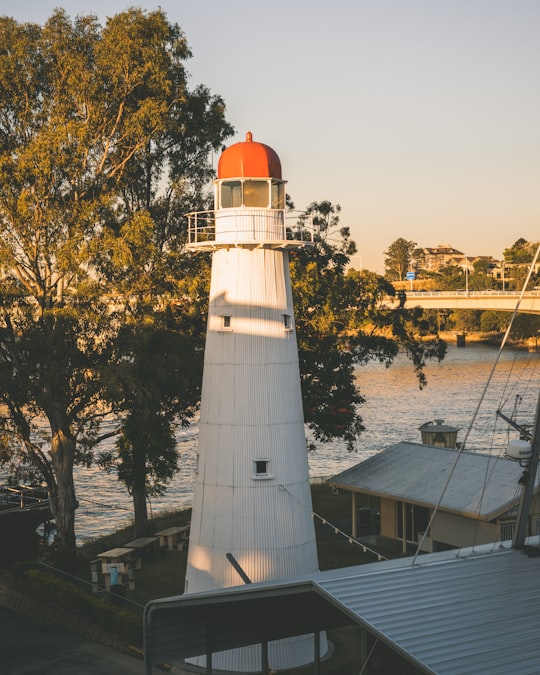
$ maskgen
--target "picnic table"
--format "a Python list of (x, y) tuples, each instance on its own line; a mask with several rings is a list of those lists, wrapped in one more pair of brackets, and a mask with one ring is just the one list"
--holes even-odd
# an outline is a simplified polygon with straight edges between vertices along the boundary
[(189, 533), (190, 525), (178, 526), (168, 528), (156, 533), (156, 537), (159, 537), (160, 547), (165, 547), (169, 550), (182, 550), (185, 543), (187, 542)]
[(141, 568), (141, 561), (151, 559), (156, 551), (159, 549), (159, 541), (158, 537), (141, 537), (126, 543), (124, 547), (132, 549), (135, 551), (136, 564), (137, 568)]
[(117, 547), (101, 553), (97, 555), (97, 559), (101, 562), (101, 572), (104, 578), (106, 590), (111, 590), (111, 586), (121, 585), (127, 582), (130, 590), (135, 589), (135, 583), (133, 567), (136, 562), (135, 549), (127, 547)]

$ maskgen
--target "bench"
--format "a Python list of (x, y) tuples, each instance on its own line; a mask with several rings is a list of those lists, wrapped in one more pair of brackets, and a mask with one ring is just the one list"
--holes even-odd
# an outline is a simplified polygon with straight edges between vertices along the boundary
[(184, 545), (188, 540), (190, 525), (183, 526), (171, 527), (156, 533), (156, 537), (160, 538), (159, 539), (160, 548), (166, 548), (169, 550), (182, 550)]
[(125, 547), (135, 550), (135, 565), (139, 570), (143, 560), (148, 561), (154, 557), (154, 553), (159, 550), (159, 539), (156, 537), (142, 537), (131, 541), (126, 544)]

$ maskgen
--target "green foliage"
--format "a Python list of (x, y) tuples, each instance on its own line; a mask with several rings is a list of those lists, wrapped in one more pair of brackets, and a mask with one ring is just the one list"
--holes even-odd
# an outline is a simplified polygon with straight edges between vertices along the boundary
[(457, 310), (452, 312), (451, 311), (450, 319), (454, 329), (463, 332), (480, 330), (480, 323), (483, 312), (480, 310)]
[(33, 596), (77, 615), (89, 622), (98, 625), (104, 630), (108, 631), (130, 644), (138, 645), (142, 644), (142, 619), (140, 615), (126, 608), (113, 605), (108, 597), (96, 596), (91, 591), (45, 572), (37, 569), (32, 569), (25, 572), (25, 587)]
[(515, 318), (510, 335), (515, 339), (522, 340), (531, 337), (540, 337), (540, 317), (536, 315), (526, 314), (518, 314)]
[(435, 337), (424, 339), (431, 329), (419, 310), (405, 310), (402, 301), (397, 309), (389, 309), (383, 302), (387, 296), (396, 296), (396, 291), (389, 281), (371, 271), (346, 270), (350, 254), (356, 250), (354, 242), (350, 241), (348, 228), (338, 228), (337, 212), (328, 202), (321, 202), (321, 212), (315, 202), (307, 209), (314, 220), (325, 224), (319, 231), (315, 249), (291, 254), (291, 279), (294, 297), (302, 390), (305, 419), (316, 440), (325, 442), (337, 437), (345, 440), (349, 449), (354, 449), (356, 439), (364, 428), (359, 410), (363, 400), (356, 377), (356, 366), (375, 360), (390, 366), (400, 350), (404, 350), (410, 358), (421, 387), (426, 384), (423, 368), (427, 358), (442, 358), (446, 346)]
[(529, 242), (523, 238), (519, 238), (512, 246), (504, 250), (503, 254), (505, 262), (517, 264), (524, 264), (531, 263), (534, 257), (537, 245)]
[(437, 274), (437, 284), (441, 289), (448, 290), (465, 289), (467, 281), (465, 272), (462, 268), (456, 265), (448, 265), (448, 266), (441, 268)]
[(390, 281), (401, 281), (405, 278), (406, 272), (412, 269), (413, 254), (417, 246), (415, 242), (407, 240), (403, 238), (397, 238), (389, 247), (385, 252), (385, 277)]
[(187, 424), (195, 413), (199, 401), (202, 372), (202, 348), (191, 338), (158, 323), (155, 315), (153, 322), (125, 324), (120, 331), (115, 347), (113, 362), (107, 374), (105, 395), (121, 418), (121, 433), (116, 444), (117, 456), (102, 456), (102, 462), (106, 467), (117, 466), (119, 480), (125, 484), (134, 501), (136, 535), (146, 535), (147, 524), (146, 497), (162, 494), (177, 470), (178, 457), (174, 432), (177, 423)]
[[(77, 16), (72, 22), (63, 10), (56, 10), (42, 27), (0, 16), (0, 275), (10, 281), (2, 286), (0, 313), (0, 398), (8, 412), (2, 422), (1, 446), (3, 459), (16, 464), (14, 453), (19, 452), (24, 464), (37, 468), (49, 485), (61, 545), (75, 546), (74, 515), (77, 505), (73, 483), (73, 465), (76, 460), (89, 461), (91, 447), (97, 443), (99, 416), (108, 411), (98, 404), (108, 363), (121, 350), (112, 348), (119, 328), (128, 316), (149, 317), (160, 294), (161, 311), (178, 287), (176, 280), (184, 265), (185, 211), (207, 203), (203, 186), (212, 174), (210, 151), (220, 148), (233, 129), (225, 120), (224, 102), (201, 85), (189, 90), (184, 62), (191, 56), (181, 28), (168, 22), (163, 12), (129, 9), (100, 24), (94, 16)], [(45, 417), (49, 428), (37, 434), (36, 419)], [(194, 335), (200, 332), (197, 322), (184, 320)], [(194, 316), (192, 301), (183, 316)]]
[(482, 312), (480, 320), (480, 327), (481, 331), (488, 333), (490, 332), (501, 333), (505, 331), (512, 316), (507, 312), (498, 312), (489, 310)]

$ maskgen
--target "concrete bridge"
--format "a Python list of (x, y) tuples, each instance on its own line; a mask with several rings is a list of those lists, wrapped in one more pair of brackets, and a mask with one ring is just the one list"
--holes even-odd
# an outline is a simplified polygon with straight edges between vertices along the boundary
[[(420, 307), (426, 309), (464, 309), (506, 311), (514, 311), (520, 296), (521, 291), (507, 291), (491, 290), (477, 291), (456, 290), (452, 291), (405, 291), (407, 296), (406, 308)], [(535, 314), (540, 315), (540, 289), (525, 292), (519, 307), (521, 313)], [(389, 299), (389, 304), (394, 306), (398, 303), (393, 299)]]

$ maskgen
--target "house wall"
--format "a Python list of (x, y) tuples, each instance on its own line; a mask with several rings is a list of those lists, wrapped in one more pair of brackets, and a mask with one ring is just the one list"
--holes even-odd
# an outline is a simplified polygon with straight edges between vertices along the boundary
[(496, 524), (473, 520), (466, 517), (443, 512), (438, 512), (433, 520), (431, 538), (436, 542), (440, 542), (457, 548), (462, 547), (482, 544), (497, 541), (498, 537), (498, 527)]
[(387, 499), (380, 497), (380, 534), (392, 538), (396, 538), (397, 533), (396, 522), (396, 509), (394, 500)]
[[(489, 523), (478, 521), (462, 516), (442, 512), (438, 512), (433, 520), (431, 535), (424, 543), (424, 550), (437, 550), (436, 541), (456, 548), (478, 544), (490, 543), (499, 539), (498, 525), (494, 523)], [(390, 499), (380, 498), (380, 534), (393, 539), (397, 539), (396, 502)], [(537, 499), (536, 506), (538, 507), (536, 513), (540, 523), (540, 499)], [(534, 529), (536, 522), (535, 518), (531, 527)]]
[[(500, 539), (500, 521), (492, 522), (477, 521), (467, 517), (441, 511), (436, 514), (433, 522), (431, 536), (424, 541), (423, 550), (428, 551), (437, 550), (436, 542), (457, 548), (494, 542)], [(380, 534), (393, 539), (397, 539), (396, 506), (395, 500), (381, 497), (379, 502), (380, 520)], [(530, 535), (540, 535), (540, 493), (535, 498), (531, 507), (530, 526)]]
[(530, 520), (530, 533), (528, 534), (535, 535), (540, 534), (540, 495), (537, 494), (533, 500), (530, 512), (531, 513)]

